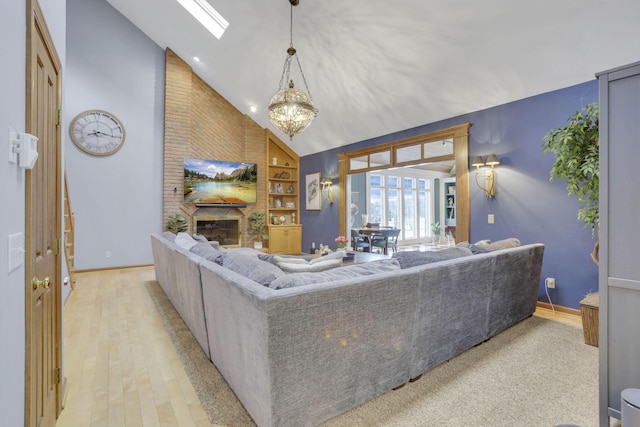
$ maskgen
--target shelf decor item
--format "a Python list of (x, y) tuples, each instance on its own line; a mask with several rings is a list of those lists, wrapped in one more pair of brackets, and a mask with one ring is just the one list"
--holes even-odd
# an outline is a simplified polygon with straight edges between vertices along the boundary
[(346, 247), (348, 240), (345, 236), (338, 236), (335, 240), (336, 243), (339, 250), (344, 250), (345, 246)]

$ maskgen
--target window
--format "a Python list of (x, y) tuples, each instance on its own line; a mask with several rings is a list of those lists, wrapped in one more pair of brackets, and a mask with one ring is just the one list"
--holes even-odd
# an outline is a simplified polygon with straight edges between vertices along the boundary
[(399, 239), (406, 242), (422, 240), (430, 235), (430, 229), (429, 225), (433, 220), (432, 195), (431, 191), (432, 185), (432, 179), (413, 177), (411, 169), (407, 169), (400, 175), (396, 169), (388, 175), (380, 173), (367, 173), (368, 189), (368, 204), (366, 208), (369, 222), (402, 229)]

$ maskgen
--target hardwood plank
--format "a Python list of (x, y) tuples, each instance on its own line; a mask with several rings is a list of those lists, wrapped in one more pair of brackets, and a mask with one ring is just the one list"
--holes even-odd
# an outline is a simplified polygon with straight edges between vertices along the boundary
[(157, 313), (144, 282), (156, 279), (153, 266), (144, 267), (84, 272), (76, 272), (76, 285), (65, 305), (64, 358), (69, 390), (65, 407), (57, 423), (57, 427), (114, 426), (149, 427), (212, 427)]

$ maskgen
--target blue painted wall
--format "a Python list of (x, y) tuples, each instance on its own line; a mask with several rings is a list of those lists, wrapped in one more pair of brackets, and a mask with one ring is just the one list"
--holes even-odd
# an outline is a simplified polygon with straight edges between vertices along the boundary
[[(471, 241), (486, 239), (497, 240), (508, 237), (518, 237), (523, 244), (538, 242), (545, 243), (545, 253), (538, 299), (548, 303), (544, 287), (544, 277), (556, 278), (556, 288), (549, 291), (552, 303), (578, 310), (580, 301), (587, 293), (597, 290), (597, 267), (589, 256), (595, 242), (590, 231), (576, 217), (579, 206), (576, 198), (567, 196), (564, 181), (549, 181), (549, 172), (554, 160), (553, 155), (542, 153), (543, 136), (550, 130), (565, 125), (569, 116), (587, 104), (598, 100), (597, 80), (495, 107), (341, 147), (301, 158), (301, 177), (316, 172), (334, 178), (334, 184), (338, 183), (338, 153), (409, 137), (465, 123), (471, 123), (469, 149), (470, 156), (496, 154), (502, 163), (497, 167), (497, 195), (495, 199), (486, 199), (484, 192), (475, 185), (475, 172), (471, 171), (471, 212), (470, 231)], [(325, 195), (320, 212), (301, 209), (301, 222), (303, 226), (303, 248), (309, 248), (312, 242), (330, 244), (338, 234), (339, 194), (335, 186), (335, 204), (329, 204)], [(488, 224), (488, 214), (495, 215), (495, 224)], [(304, 188), (300, 199), (305, 197)]]

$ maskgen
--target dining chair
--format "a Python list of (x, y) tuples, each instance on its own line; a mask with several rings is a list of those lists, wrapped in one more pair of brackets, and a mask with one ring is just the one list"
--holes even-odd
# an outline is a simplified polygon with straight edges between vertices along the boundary
[(369, 252), (370, 250), (370, 242), (368, 237), (361, 234), (355, 229), (351, 229), (351, 239), (352, 247), (354, 251), (358, 251), (360, 248), (362, 251)]
[(373, 247), (380, 248), (383, 252), (383, 254), (388, 255), (388, 250), (390, 247), (395, 254), (397, 251), (397, 242), (401, 229), (395, 228), (397, 229), (389, 229), (381, 230), (381, 235), (372, 240), (371, 243), (372, 249)]

